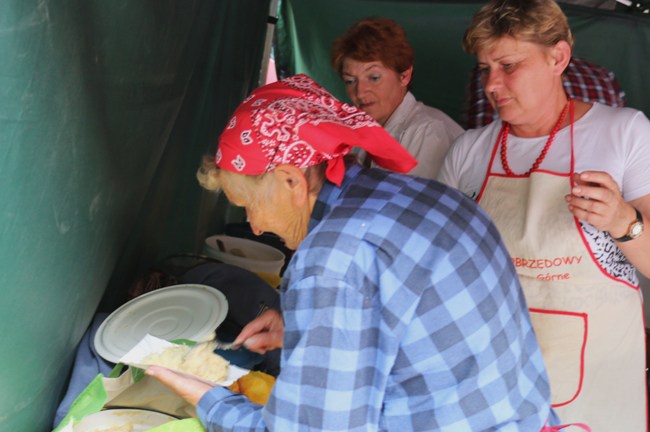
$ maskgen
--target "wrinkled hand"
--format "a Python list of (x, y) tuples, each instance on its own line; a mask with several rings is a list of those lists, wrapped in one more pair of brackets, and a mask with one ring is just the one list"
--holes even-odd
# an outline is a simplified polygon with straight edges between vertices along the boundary
[(622, 194), (617, 184), (608, 173), (600, 171), (587, 171), (574, 174), (574, 186), (570, 194), (565, 196), (569, 210), (576, 217), (592, 225), (600, 230), (609, 232), (614, 237), (620, 237), (626, 233), (630, 223), (635, 217), (634, 208), (623, 200)]
[(238, 344), (242, 344), (249, 350), (258, 353), (263, 354), (270, 350), (282, 347), (283, 329), (283, 322), (280, 314), (277, 310), (269, 309), (245, 326), (235, 340), (234, 343)]
[(197, 379), (183, 375), (178, 374), (171, 370), (160, 366), (149, 366), (145, 371), (146, 374), (156, 379), (169, 388), (189, 403), (196, 406), (205, 393), (212, 389), (213, 387)]

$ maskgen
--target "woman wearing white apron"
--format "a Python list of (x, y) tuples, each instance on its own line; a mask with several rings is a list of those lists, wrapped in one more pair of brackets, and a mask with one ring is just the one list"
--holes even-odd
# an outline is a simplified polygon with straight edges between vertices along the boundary
[(439, 179), (475, 197), (499, 227), (520, 277), (551, 381), (552, 402), (563, 423), (585, 423), (595, 432), (647, 431), (647, 383), (645, 373), (645, 338), (642, 303), (635, 270), (650, 275), (650, 234), (643, 234), (643, 224), (650, 214), (650, 121), (639, 111), (569, 100), (562, 86), (562, 73), (570, 59), (573, 39), (565, 16), (553, 0), (493, 0), (477, 13), (465, 35), (465, 50), (477, 55), (487, 97), (498, 112), (500, 119), (481, 129), (467, 131), (454, 144), (444, 162)]

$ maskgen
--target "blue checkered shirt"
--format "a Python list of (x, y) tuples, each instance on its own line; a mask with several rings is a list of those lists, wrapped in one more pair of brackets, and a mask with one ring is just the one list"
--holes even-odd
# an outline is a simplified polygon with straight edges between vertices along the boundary
[(466, 432), (489, 431), (539, 431), (552, 415), (548, 380), (514, 268), (494, 225), (475, 203), (458, 192), (437, 182), (351, 165), (341, 188), (325, 183), (314, 209), (307, 237), (297, 249), (286, 271), (282, 288), (284, 331), (281, 371), (266, 407), (248, 403), (244, 397), (220, 388), (210, 391), (199, 403), (198, 414), (210, 431), (443, 431)]

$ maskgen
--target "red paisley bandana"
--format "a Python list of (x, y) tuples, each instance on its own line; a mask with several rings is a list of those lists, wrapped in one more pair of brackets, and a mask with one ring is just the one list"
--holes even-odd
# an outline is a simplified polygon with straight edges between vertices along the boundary
[(340, 187), (346, 169), (342, 159), (355, 145), (364, 149), (379, 166), (398, 172), (408, 172), (417, 164), (416, 160), (380, 125), (362, 110), (338, 100), (309, 77), (301, 74), (257, 88), (237, 109), (220, 137), (216, 157), (216, 164), (221, 169), (247, 175), (257, 175), (271, 171), (280, 164), (290, 164), (300, 168), (316, 165), (327, 161), (326, 177)]

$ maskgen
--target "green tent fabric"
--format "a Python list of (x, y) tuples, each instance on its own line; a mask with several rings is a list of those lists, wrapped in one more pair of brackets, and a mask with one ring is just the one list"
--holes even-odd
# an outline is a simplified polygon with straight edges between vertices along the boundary
[(138, 271), (170, 253), (195, 251), (208, 229), (216, 197), (203, 195), (193, 175), (204, 153), (214, 151), (217, 138), (231, 112), (258, 82), (270, 2), (257, 0), (167, 0), (63, 1), (7, 0), (0, 3), (0, 95), (0, 276), (0, 343), (2, 350), (0, 373), (0, 431), (50, 431), (53, 414), (65, 390), (76, 347), (101, 302), (106, 310), (121, 302), (125, 287)]
[[(463, 34), (473, 14), (484, 2), (468, 1), (381, 0), (282, 0), (275, 51), (275, 59), (282, 76), (303, 72), (312, 77), (344, 101), (348, 101), (341, 82), (329, 63), (329, 52), (332, 42), (358, 19), (370, 16), (381, 16), (393, 18), (404, 27), (415, 52), (415, 59), (412, 89), (417, 98), (430, 105), (441, 109), (461, 123), (466, 89), (475, 59), (463, 52), (461, 42)], [(627, 104), (650, 115), (650, 92), (647, 87), (650, 67), (650, 17), (572, 5), (562, 4), (576, 37), (575, 55), (606, 67), (615, 73), (627, 95)]]

